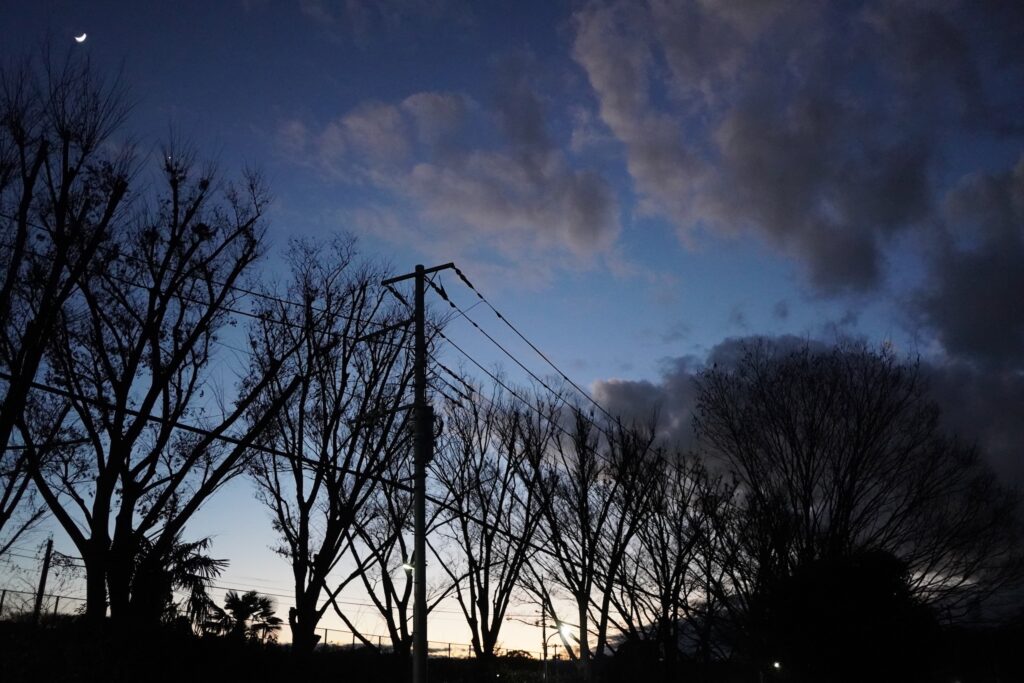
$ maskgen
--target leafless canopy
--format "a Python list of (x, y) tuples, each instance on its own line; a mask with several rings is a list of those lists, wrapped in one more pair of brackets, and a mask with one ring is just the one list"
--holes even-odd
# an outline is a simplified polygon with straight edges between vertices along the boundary
[[(402, 408), (412, 376), (409, 330), (399, 324), (402, 316), (395, 300), (379, 284), (383, 277), (381, 270), (361, 262), (351, 239), (338, 238), (324, 248), (301, 242), (291, 244), (291, 279), (284, 296), (265, 299), (263, 322), (250, 333), (253, 374), (264, 375), (277, 358), (287, 357), (282, 370), (267, 387), (251, 414), (256, 421), (273, 405), (279, 405), (263, 438), (272, 451), (257, 452), (251, 471), (262, 501), (269, 507), (282, 542), (279, 552), (291, 562), (296, 602), (289, 619), (294, 648), (312, 650), (316, 625), (342, 588), (356, 576), (329, 587), (327, 581), (352, 544), (352, 527), (375, 494), (376, 487), (395, 472), (395, 462), (406, 457), (409, 447), (408, 414)], [(321, 592), (326, 589), (328, 598), (321, 602)], [(287, 398), (293, 384), (299, 388)]]
[(749, 347), (736, 368), (708, 370), (701, 376), (696, 427), (710, 454), (728, 464), (738, 476), (743, 512), (732, 540), (745, 548), (733, 552), (733, 589), (754, 588), (767, 576), (789, 574), (797, 567), (817, 559), (844, 556), (863, 550), (884, 550), (907, 563), (916, 595), (926, 602), (953, 610), (987, 594), (1019, 574), (1018, 499), (998, 483), (974, 449), (940, 432), (937, 409), (927, 395), (926, 382), (918, 366), (901, 363), (890, 350), (873, 351), (860, 346), (844, 346), (824, 352), (806, 347), (788, 354), (760, 345)]

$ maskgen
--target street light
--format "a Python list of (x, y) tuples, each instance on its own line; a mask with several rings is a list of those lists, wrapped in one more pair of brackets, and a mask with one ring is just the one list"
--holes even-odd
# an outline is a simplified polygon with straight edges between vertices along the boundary
[[(550, 640), (560, 634), (560, 629), (556, 629), (551, 634), (544, 637), (543, 648), (543, 680), (548, 680), (548, 658), (547, 654)], [(556, 650), (556, 655), (558, 645), (556, 642), (553, 646)]]

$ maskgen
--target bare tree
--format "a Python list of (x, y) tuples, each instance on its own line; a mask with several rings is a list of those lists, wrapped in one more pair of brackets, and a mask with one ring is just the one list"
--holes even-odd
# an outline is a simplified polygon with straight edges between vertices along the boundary
[[(357, 578), (383, 621), (389, 637), (391, 650), (401, 656), (408, 656), (412, 648), (413, 588), (413, 564), (415, 560), (413, 549), (413, 472), (412, 447), (399, 457), (392, 459), (372, 498), (359, 512), (356, 523), (348, 530), (349, 554), (353, 569), (337, 583), (334, 595)], [(443, 499), (431, 496), (434, 501), (427, 505), (426, 531), (429, 538), (444, 520), (442, 515), (448, 503)], [(455, 588), (447, 580), (427, 585), (427, 612), (433, 611)], [(334, 600), (334, 610), (351, 631), (368, 647), (377, 648), (378, 644), (365, 635), (341, 605)]]
[[(262, 372), (244, 377), (232, 402), (208, 376), (219, 335), (228, 327), (241, 295), (234, 287), (259, 257), (262, 234), (261, 217), (268, 198), (259, 177), (248, 174), (241, 185), (220, 183), (212, 168), (198, 168), (189, 152), (174, 148), (165, 150), (161, 165), (166, 191), (118, 231), (101, 259), (92, 264), (60, 314), (50, 349), (48, 380), (72, 406), (67, 418), (87, 443), (35, 467), (34, 480), (51, 511), (82, 555), (87, 575), (87, 615), (95, 620), (103, 619), (109, 590), (111, 616), (119, 622), (131, 617), (134, 575), (151, 573), (136, 562), (144, 539), (149, 543), (145, 558), (159, 565), (171, 552), (186, 522), (219, 487), (242, 470), (250, 445), (297, 386), (294, 382), (254, 420), (250, 409), (280, 368), (287, 353), (270, 359)], [(33, 447), (39, 440), (25, 423), (23, 431)]]
[[(593, 676), (591, 661), (594, 655), (604, 655), (609, 648), (609, 630), (615, 584), (648, 501), (653, 478), (649, 476), (655, 432), (651, 427), (626, 427), (616, 422), (603, 430), (580, 411), (575, 409), (572, 429), (558, 435), (548, 456), (533, 463), (536, 482), (547, 482), (539, 487), (544, 521), (541, 533), (542, 544), (549, 549), (549, 555), (535, 558), (539, 566), (532, 571), (541, 582), (550, 581), (564, 589), (574, 603), (578, 632), (578, 658), (586, 678)], [(544, 587), (545, 602), (553, 608), (552, 591)], [(591, 622), (594, 636), (594, 650), (590, 645)], [(570, 644), (563, 638), (563, 644), (569, 649)]]
[(1019, 498), (998, 484), (973, 449), (940, 433), (937, 408), (930, 398), (919, 366), (902, 364), (888, 348), (875, 352), (860, 346), (842, 346), (826, 352), (805, 347), (785, 354), (764, 343), (749, 347), (735, 368), (711, 368), (700, 377), (696, 423), (699, 438), (711, 455), (730, 465), (738, 479), (742, 510), (734, 514), (733, 530), (720, 536), (732, 542), (724, 560), (731, 565), (730, 591), (754, 596), (770, 582), (817, 561), (846, 557), (865, 551), (885, 551), (909, 565), (912, 591), (919, 599), (955, 612), (1020, 575)]
[[(406, 483), (413, 480), (411, 449), (388, 464), (386, 479), (377, 488), (372, 500), (360, 512), (357, 522), (350, 531), (348, 536), (355, 569), (348, 577), (357, 576), (384, 622), (392, 650), (399, 655), (408, 655), (412, 645), (411, 621), (412, 617), (413, 567), (412, 538), (413, 495)], [(335, 612), (366, 645), (376, 647), (351, 620), (346, 610), (336, 603)], [(437, 518), (435, 509), (428, 526), (433, 527)]]
[[(29, 448), (16, 430), (20, 420), (29, 420), (37, 424), (60, 413), (61, 407), (31, 397), (32, 384), (44, 369), (45, 341), (51, 337), (60, 313), (128, 206), (127, 189), (134, 165), (132, 146), (108, 144), (130, 108), (121, 82), (102, 82), (86, 61), (69, 59), (58, 65), (47, 54), (40, 59), (5, 64), (0, 72), (0, 353), (0, 379), (4, 387), (0, 415), (0, 555), (41, 518), (45, 508), (37, 503), (30, 482), (30, 463), (60, 444), (47, 442), (36, 449)], [(61, 431), (59, 424), (46, 427), (55, 434)]]
[(450, 404), (446, 412), (446, 440), (432, 464), (432, 473), (447, 493), (450, 504), (446, 522), (438, 532), (456, 552), (450, 554), (439, 550), (440, 543), (432, 542), (430, 546), (455, 587), (455, 595), (471, 632), (471, 640), (475, 655), (486, 663), (492, 660), (502, 625), (525, 563), (536, 551), (534, 542), (541, 515), (537, 488), (530, 486), (530, 463), (548, 448), (552, 430), (550, 423), (534, 418), (501, 398), (496, 390), (488, 399), (476, 391), (471, 402)]
[(706, 647), (705, 628), (709, 596), (704, 589), (705, 581), (701, 568), (706, 560), (700, 556), (705, 549), (711, 525), (723, 501), (729, 498), (732, 487), (719, 476), (712, 474), (701, 460), (677, 454), (651, 462), (652, 487), (647, 507), (638, 524), (635, 541), (619, 569), (620, 575), (611, 599), (615, 608), (611, 621), (625, 638), (634, 641), (650, 641), (658, 647), (660, 661), (669, 673), (675, 673), (681, 650), (700, 651)]
[(271, 509), (282, 543), (278, 551), (291, 562), (296, 604), (289, 616), (293, 647), (302, 653), (314, 649), (316, 625), (343, 586), (337, 586), (321, 601), (329, 576), (345, 555), (351, 539), (350, 528), (395, 460), (404, 456), (409, 446), (408, 413), (401, 409), (412, 377), (412, 357), (407, 347), (410, 335), (404, 326), (391, 329), (400, 319), (392, 298), (379, 284), (383, 275), (377, 268), (361, 264), (352, 239), (337, 238), (326, 249), (296, 241), (290, 249), (292, 280), (284, 298), (276, 298), (261, 315), (266, 320), (250, 336), (256, 374), (267, 372), (267, 360), (279, 357), (292, 347), (297, 348), (253, 412), (258, 420), (265, 410), (263, 402), (273, 403), (297, 381), (299, 387), (273, 418), (264, 443), (273, 447), (274, 454), (258, 453), (251, 469), (264, 503)]

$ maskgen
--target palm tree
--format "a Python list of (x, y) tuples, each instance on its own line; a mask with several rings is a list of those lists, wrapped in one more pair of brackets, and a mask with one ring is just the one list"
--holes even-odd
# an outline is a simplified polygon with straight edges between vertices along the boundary
[[(211, 538), (205, 538), (192, 542), (183, 542), (178, 538), (167, 553), (160, 557), (154, 555), (152, 545), (144, 539), (139, 552), (132, 583), (131, 607), (137, 617), (150, 623), (157, 621), (172, 622), (184, 616), (195, 629), (208, 620), (212, 601), (207, 592), (213, 580), (221, 574), (228, 564), (227, 560), (213, 558), (206, 554), (211, 544)], [(179, 604), (174, 601), (174, 591), (185, 593), (185, 599)]]
[(212, 604), (213, 618), (207, 622), (208, 630), (232, 639), (263, 642), (276, 640), (276, 632), (280, 630), (284, 620), (274, 615), (275, 609), (270, 597), (261, 595), (254, 591), (249, 591), (241, 595), (235, 591), (230, 591), (226, 594), (223, 609)]

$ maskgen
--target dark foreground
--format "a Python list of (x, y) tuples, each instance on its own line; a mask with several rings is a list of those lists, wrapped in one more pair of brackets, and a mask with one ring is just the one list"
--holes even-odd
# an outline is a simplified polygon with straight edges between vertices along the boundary
[[(13, 683), (43, 681), (116, 683), (133, 681), (188, 683), (204, 681), (299, 681), (306, 683), (357, 681), (403, 682), (409, 680), (409, 660), (362, 650), (326, 649), (298, 658), (285, 646), (237, 642), (221, 638), (198, 638), (176, 630), (125, 634), (97, 633), (76, 620), (63, 621), (38, 628), (28, 623), (0, 622), (0, 682)], [(861, 653), (861, 662), (837, 662), (834, 676), (814, 678), (815, 682), (865, 680), (861, 675), (870, 670), (870, 680), (975, 683), (1006, 683), (1024, 680), (1024, 659), (1019, 651), (1024, 640), (1024, 625), (1019, 624), (993, 629), (944, 631), (940, 647), (929, 661), (921, 661), (913, 674), (904, 669), (898, 674), (870, 652)], [(764, 683), (811, 680), (792, 667), (762, 670), (731, 663), (719, 663), (707, 668), (681, 662), (670, 672), (656, 658), (632, 654), (596, 662), (594, 681), (638, 683), (645, 681), (704, 681), (710, 683)], [(546, 681), (573, 683), (584, 680), (573, 663), (562, 660), (544, 663), (528, 657), (502, 657), (485, 667), (476, 660), (439, 658), (430, 660), (430, 683), (473, 683), (486, 680), (521, 683)]]

